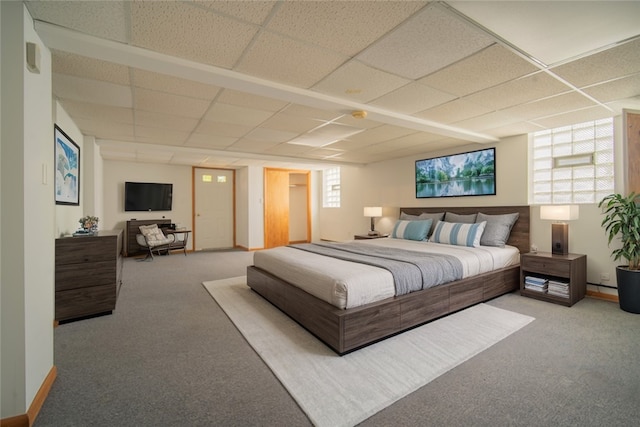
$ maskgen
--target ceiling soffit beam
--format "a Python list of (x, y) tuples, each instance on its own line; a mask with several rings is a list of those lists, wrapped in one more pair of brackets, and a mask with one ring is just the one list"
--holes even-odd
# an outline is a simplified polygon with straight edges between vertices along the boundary
[(499, 138), (427, 120), (396, 113), (373, 106), (344, 100), (339, 98), (246, 75), (226, 69), (182, 59), (141, 48), (92, 36), (41, 21), (35, 20), (35, 29), (47, 47), (92, 58), (208, 84), (320, 109), (344, 111), (347, 115), (353, 110), (364, 110), (369, 113), (368, 117), (373, 120), (415, 130), (478, 143), (491, 143), (498, 142)]

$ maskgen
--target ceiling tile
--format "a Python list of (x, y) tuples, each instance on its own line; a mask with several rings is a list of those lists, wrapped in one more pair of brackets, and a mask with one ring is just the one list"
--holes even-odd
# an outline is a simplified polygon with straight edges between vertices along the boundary
[(125, 43), (129, 41), (127, 24), (127, 6), (130, 1), (117, 1), (25, 1), (26, 5), (32, 16), (37, 16), (37, 19), (75, 30), (98, 37)]
[(490, 47), (419, 80), (419, 82), (442, 91), (461, 96), (467, 95), (537, 71), (536, 67), (524, 59), (499, 44), (495, 44)]
[(513, 123), (523, 121), (519, 118), (513, 116), (502, 111), (497, 111), (486, 114), (458, 122), (456, 122), (456, 125), (479, 132), (494, 128), (508, 125)]
[(97, 104), (67, 100), (61, 100), (61, 104), (66, 112), (75, 118), (85, 118), (90, 119), (95, 117), (99, 117), (106, 122), (111, 123), (118, 123), (133, 124), (133, 108), (113, 107), (101, 104)]
[(640, 72), (640, 37), (634, 41), (629, 42), (602, 52), (553, 68), (552, 71), (572, 84), (578, 87), (581, 87), (633, 74)]
[(129, 71), (129, 67), (106, 61), (104, 61), (53, 49), (52, 52), (52, 73), (64, 74), (84, 78), (91, 79), (123, 85), (130, 85)]
[(210, 105), (209, 101), (155, 91), (140, 88), (136, 88), (134, 103), (137, 109), (148, 111), (178, 115), (183, 117), (200, 118)]
[(257, 26), (216, 14), (185, 2), (163, 1), (131, 2), (131, 38), (134, 45), (167, 54), (203, 63), (231, 69), (258, 30)]
[(345, 114), (338, 111), (329, 111), (297, 104), (292, 104), (287, 106), (283, 113), (294, 116), (304, 117), (320, 121), (331, 121), (340, 118)]
[(166, 129), (173, 129), (185, 132), (192, 132), (199, 122), (198, 119), (183, 117), (172, 114), (154, 112), (138, 110), (135, 115), (135, 125)]
[(184, 146), (190, 147), (194, 147), (210, 149), (222, 149), (226, 148), (230, 146), (238, 140), (238, 138), (226, 136), (214, 135), (203, 134), (197, 133), (192, 133), (186, 141)]
[(452, 14), (440, 7), (430, 5), (419, 12), (389, 34), (373, 44), (360, 54), (357, 59), (378, 69), (411, 79), (418, 79), (466, 57), (492, 44), (495, 40), (466, 22), (458, 19)]
[(448, 1), (448, 3), (472, 19), (544, 63), (550, 65), (572, 58), (634, 36), (638, 34), (638, 22), (637, 18), (640, 14), (640, 3), (633, 1), (548, 1), (544, 2), (526, 1)]
[(350, 61), (333, 72), (313, 87), (313, 90), (327, 94), (335, 95), (342, 98), (362, 102), (369, 102), (381, 96), (409, 83), (409, 80), (376, 69), (357, 61)]
[(262, 128), (256, 128), (248, 133), (245, 138), (258, 141), (273, 142), (279, 143), (288, 141), (298, 136), (298, 133), (288, 132), (270, 129)]
[(252, 127), (228, 123), (217, 122), (202, 120), (194, 132), (205, 135), (220, 136), (239, 138), (243, 136), (253, 129)]
[(53, 91), (55, 97), (90, 103), (100, 103), (108, 106), (130, 108), (133, 106), (131, 88), (127, 86), (87, 79), (61, 74), (54, 73), (52, 77)]
[(432, 88), (418, 83), (411, 83), (402, 87), (375, 100), (371, 104), (390, 110), (408, 114), (412, 114), (450, 101), (456, 98), (456, 96)]
[(217, 0), (213, 1), (209, 0), (195, 0), (195, 5), (212, 9), (221, 14), (225, 15), (255, 24), (261, 24), (267, 18), (274, 6), (280, 2), (275, 1), (269, 1), (259, 0), (247, 1), (227, 0), (229, 1)]
[(611, 111), (601, 106), (595, 106), (597, 107), (592, 107), (581, 110), (556, 115), (536, 120), (535, 123), (547, 128), (552, 128), (574, 124), (611, 117), (612, 115)]
[(268, 32), (262, 32), (257, 38), (237, 65), (234, 70), (264, 79), (270, 80), (302, 88), (309, 88), (348, 59), (346, 56), (276, 34)]
[(217, 98), (217, 102), (243, 107), (246, 107), (261, 110), (274, 112), (279, 111), (288, 105), (288, 102), (278, 100), (270, 98), (251, 94), (229, 89), (224, 89)]
[(543, 72), (538, 73), (514, 80), (508, 82), (470, 95), (462, 98), (471, 102), (496, 109), (501, 109), (538, 99), (562, 93), (568, 91), (569, 87), (560, 82), (556, 79)]
[(271, 147), (280, 144), (277, 142), (270, 142), (253, 140), (245, 138), (242, 138), (234, 143), (229, 149), (242, 152), (263, 152)]
[(188, 137), (190, 133), (173, 130), (137, 125), (135, 127), (136, 139), (142, 141), (150, 142), (160, 144), (169, 144), (178, 146), (182, 146)]
[(306, 132), (318, 126), (321, 122), (315, 119), (283, 113), (278, 113), (269, 118), (260, 125), (265, 128), (283, 131), (293, 132), (297, 134)]
[(602, 103), (629, 98), (640, 95), (640, 73), (631, 76), (614, 80), (588, 87), (582, 90)]
[(273, 112), (259, 110), (255, 109), (220, 103), (215, 103), (207, 112), (203, 119), (207, 121), (212, 121), (247, 126), (257, 126), (273, 115)]
[(104, 139), (110, 139), (122, 141), (135, 141), (135, 133), (133, 124), (115, 123), (106, 122), (101, 120), (93, 119), (75, 118), (74, 121), (84, 135), (95, 136)]
[(139, 69), (132, 69), (133, 79), (133, 85), (140, 88), (179, 95), (198, 99), (213, 100), (221, 89), (217, 86), (209, 85), (185, 79)]
[(567, 93), (519, 105), (501, 111), (504, 113), (527, 120), (534, 119), (540, 117), (545, 117), (563, 112), (582, 109), (596, 105), (594, 102), (585, 96), (576, 92)]
[(484, 114), (489, 113), (492, 109), (469, 101), (465, 99), (457, 99), (452, 101), (415, 114), (413, 116), (446, 124), (457, 122)]
[(276, 13), (269, 22), (267, 29), (301, 40), (350, 56), (355, 55), (375, 40), (394, 28), (416, 11), (423, 7), (428, 2), (422, 1), (398, 2), (368, 2), (340, 1), (331, 2), (325, 1), (307, 1), (299, 2), (290, 1), (282, 3)]

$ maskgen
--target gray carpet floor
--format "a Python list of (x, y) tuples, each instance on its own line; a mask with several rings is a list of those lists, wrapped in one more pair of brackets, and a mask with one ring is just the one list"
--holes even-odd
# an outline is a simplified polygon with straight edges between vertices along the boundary
[[(242, 275), (252, 259), (252, 252), (195, 252), (186, 256), (175, 254), (144, 262), (125, 258), (122, 285), (114, 314), (61, 325), (55, 330), (55, 361), (59, 374), (34, 426), (307, 426), (310, 421), (202, 286), (201, 282)], [(615, 303), (586, 298), (570, 308), (529, 299), (512, 292), (489, 302), (495, 306), (535, 317), (536, 321), (362, 423), (363, 426), (555, 426), (564, 425), (597, 426), (636, 426), (640, 417), (640, 316), (622, 312)]]

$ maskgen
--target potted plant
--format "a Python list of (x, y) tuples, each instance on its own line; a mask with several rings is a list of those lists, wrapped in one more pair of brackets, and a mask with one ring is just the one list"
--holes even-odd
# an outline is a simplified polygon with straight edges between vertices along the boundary
[(615, 260), (624, 259), (628, 260), (628, 265), (621, 265), (616, 267), (616, 275), (620, 308), (625, 311), (633, 313), (640, 313), (640, 195), (632, 193), (627, 196), (619, 194), (609, 194), (597, 205), (602, 208), (605, 216), (601, 224), (608, 235), (609, 245), (615, 237), (620, 236), (621, 247), (613, 250), (612, 255)]

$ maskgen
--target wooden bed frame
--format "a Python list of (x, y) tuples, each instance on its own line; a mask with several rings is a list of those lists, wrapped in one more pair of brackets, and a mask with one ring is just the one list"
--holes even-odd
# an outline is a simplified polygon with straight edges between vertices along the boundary
[[(431, 288), (349, 309), (340, 309), (311, 295), (295, 286), (253, 265), (247, 268), (247, 283), (252, 289), (300, 324), (340, 355), (344, 354), (430, 321), (473, 305), (519, 289), (520, 267), (516, 265)], [(519, 212), (519, 217), (512, 230), (508, 244), (519, 248), (520, 253), (528, 252), (530, 247), (529, 239), (530, 213), (529, 206), (507, 206), (503, 207), (479, 207), (401, 208), (400, 212), (415, 215), (425, 212), (451, 212), (462, 214), (481, 212), (490, 215)]]

